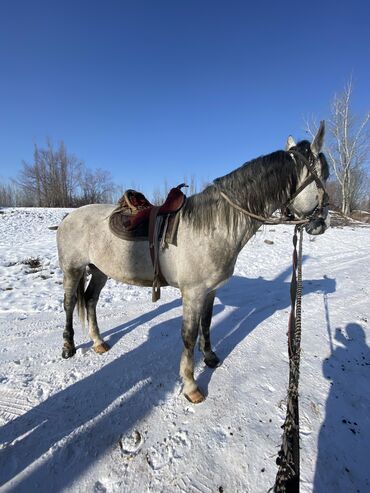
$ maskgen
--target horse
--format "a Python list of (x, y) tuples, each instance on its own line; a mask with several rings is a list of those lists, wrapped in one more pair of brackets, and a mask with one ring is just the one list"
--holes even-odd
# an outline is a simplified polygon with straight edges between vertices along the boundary
[[(192, 403), (201, 403), (205, 399), (194, 378), (194, 348), (199, 334), (199, 346), (207, 366), (214, 368), (220, 364), (220, 360), (212, 349), (210, 338), (210, 327), (216, 290), (227, 282), (233, 273), (238, 254), (267, 218), (280, 209), (285, 208), (296, 221), (306, 222), (305, 229), (310, 234), (322, 234), (328, 227), (328, 204), (324, 203), (322, 191), (329, 174), (328, 164), (322, 150), (325, 128), (322, 121), (312, 143), (306, 140), (297, 142), (289, 135), (285, 149), (251, 160), (225, 176), (216, 179), (201, 192), (187, 198), (179, 214), (176, 245), (170, 245), (159, 252), (159, 260), (162, 273), (168, 284), (179, 289), (182, 297), (183, 311), (181, 335), (184, 345), (180, 362), (180, 373), (185, 397)], [(65, 323), (62, 357), (69, 358), (75, 354), (73, 322), (73, 312), (76, 305), (80, 308), (82, 319), (87, 315), (89, 334), (93, 342), (93, 349), (98, 353), (109, 351), (109, 346), (101, 337), (97, 323), (96, 308), (100, 293), (109, 277), (121, 282), (141, 286), (152, 286), (154, 271), (147, 241), (133, 242), (118, 238), (110, 231), (107, 219), (116, 206), (103, 204), (92, 204), (75, 209), (58, 226), (57, 239), (59, 262), (63, 272)], [(89, 283), (85, 288), (87, 269), (91, 275)]]

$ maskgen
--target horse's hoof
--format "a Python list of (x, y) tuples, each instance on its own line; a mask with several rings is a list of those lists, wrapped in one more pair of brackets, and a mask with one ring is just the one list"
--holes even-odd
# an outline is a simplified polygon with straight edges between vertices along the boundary
[(221, 362), (221, 361), (217, 356), (216, 354), (212, 352), (213, 353), (209, 356), (204, 358), (204, 362), (208, 367), (213, 368), (220, 366)]
[(187, 400), (192, 403), (195, 404), (197, 404), (203, 402), (205, 399), (204, 395), (201, 393), (199, 389), (197, 389), (187, 394), (184, 394)]
[(94, 351), (99, 354), (102, 354), (108, 351), (109, 351), (110, 347), (106, 342), (104, 342), (96, 346), (93, 346)]
[(65, 359), (67, 359), (74, 356), (76, 354), (76, 350), (75, 347), (64, 347), (62, 351), (62, 357)]

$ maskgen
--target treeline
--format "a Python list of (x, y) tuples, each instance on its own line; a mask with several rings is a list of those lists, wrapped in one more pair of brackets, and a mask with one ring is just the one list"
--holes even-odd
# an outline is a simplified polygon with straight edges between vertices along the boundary
[[(140, 191), (140, 185), (126, 187), (114, 183), (109, 172), (101, 169), (91, 170), (74, 155), (68, 153), (62, 141), (55, 150), (50, 140), (47, 140), (46, 147), (42, 148), (35, 145), (32, 163), (22, 162), (22, 167), (17, 177), (6, 183), (0, 183), (0, 206), (19, 207), (77, 207), (92, 203), (116, 203), (127, 188), (136, 188)], [(361, 140), (357, 138), (355, 143), (349, 140), (350, 133), (343, 132), (347, 140), (343, 137), (338, 146), (339, 122), (335, 127), (331, 120), (327, 134), (327, 143), (325, 151), (329, 159), (332, 171), (327, 187), (330, 199), (330, 208), (341, 211), (346, 215), (355, 210), (370, 211), (370, 183), (369, 166), (370, 134)], [(160, 187), (155, 187), (148, 199), (155, 204), (163, 203), (171, 186), (176, 186), (177, 182), (169, 184), (165, 179)], [(183, 180), (190, 187), (185, 191), (188, 196), (200, 191), (195, 177)], [(341, 156), (340, 151), (353, 147), (351, 159)], [(370, 116), (357, 132), (351, 132), (358, 136), (367, 126)], [(201, 189), (208, 184), (203, 183)]]
[(52, 143), (48, 140), (45, 148), (40, 148), (35, 145), (32, 163), (22, 162), (22, 168), (17, 178), (6, 184), (0, 184), (0, 205), (7, 206), (66, 207), (74, 207), (96, 202), (108, 202), (112, 200), (115, 188), (110, 176), (109, 172), (99, 169), (92, 171), (86, 167), (82, 161), (72, 154), (68, 154), (64, 142), (59, 143), (58, 149), (54, 149)]
[[(41, 148), (35, 145), (32, 163), (22, 162), (22, 167), (17, 177), (6, 183), (0, 183), (0, 206), (17, 207), (76, 207), (93, 203), (115, 203), (122, 195), (126, 188), (136, 188), (114, 184), (109, 172), (101, 169), (91, 170), (80, 160), (75, 155), (67, 153), (66, 147), (63, 141), (55, 150), (49, 139), (45, 148)], [(163, 185), (154, 189), (151, 197), (147, 197), (155, 204), (163, 203), (170, 187), (165, 179)], [(192, 176), (188, 182), (189, 187), (186, 193), (189, 195), (197, 192), (197, 182)]]

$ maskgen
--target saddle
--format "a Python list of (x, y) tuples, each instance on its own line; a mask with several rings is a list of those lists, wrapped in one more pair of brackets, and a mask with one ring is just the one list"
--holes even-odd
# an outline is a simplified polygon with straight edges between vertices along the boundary
[(109, 216), (109, 227), (113, 234), (122, 239), (130, 241), (149, 241), (149, 247), (154, 270), (154, 274), (152, 300), (157, 301), (160, 297), (160, 287), (168, 285), (160, 269), (159, 260), (159, 248), (163, 248), (169, 244), (176, 244), (176, 235), (179, 218), (178, 213), (184, 204), (186, 199), (185, 195), (180, 189), (187, 185), (181, 184), (176, 187), (171, 189), (164, 203), (160, 206), (156, 206), (150, 203), (143, 194), (131, 189), (127, 190), (118, 202), (117, 206)]

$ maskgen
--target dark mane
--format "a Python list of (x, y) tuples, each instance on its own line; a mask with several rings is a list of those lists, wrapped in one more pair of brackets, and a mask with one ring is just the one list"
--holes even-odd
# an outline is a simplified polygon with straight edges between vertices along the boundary
[[(297, 169), (289, 153), (280, 150), (271, 154), (251, 160), (225, 176), (215, 179), (212, 185), (208, 186), (205, 190), (188, 198), (183, 208), (183, 217), (192, 223), (196, 229), (210, 229), (218, 219), (226, 220), (228, 227), (235, 226), (241, 221), (245, 221), (246, 217), (229, 205), (219, 194), (222, 189), (235, 203), (255, 214), (264, 215), (269, 215), (287, 200), (288, 196), (296, 189), (298, 175), (302, 167), (301, 163), (296, 163), (300, 169)], [(309, 160), (311, 153), (310, 142), (301, 140), (295, 148)]]
[(326, 181), (329, 177), (330, 172), (329, 167), (329, 165), (324, 154), (325, 153), (320, 153), (319, 155), (322, 166), (322, 178)]

